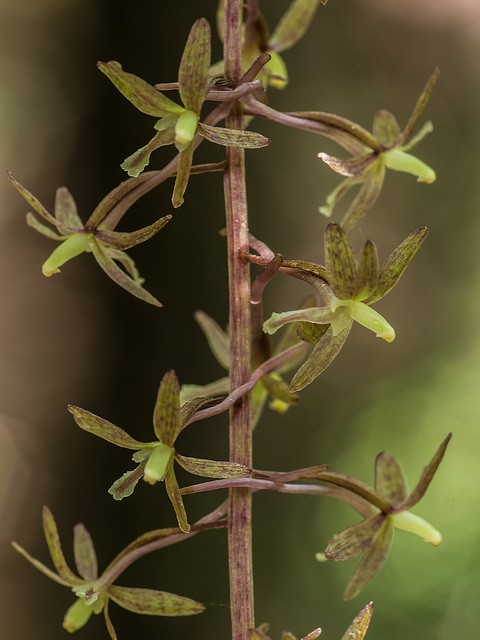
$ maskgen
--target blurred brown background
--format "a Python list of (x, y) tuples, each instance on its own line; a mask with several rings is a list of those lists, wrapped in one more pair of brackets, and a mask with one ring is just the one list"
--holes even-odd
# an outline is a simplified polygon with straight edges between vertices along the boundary
[[(320, 110), (337, 112), (369, 128), (376, 109), (391, 108), (403, 127), (430, 72), (438, 65), (442, 74), (426, 114), (436, 129), (415, 152), (438, 172), (434, 185), (417, 184), (412, 176), (390, 172), (377, 206), (351, 236), (358, 248), (368, 237), (376, 240), (383, 260), (415, 227), (428, 225), (431, 234), (395, 291), (377, 306), (398, 331), (395, 343), (387, 345), (359, 326), (331, 368), (302, 394), (301, 406), (282, 416), (268, 412), (255, 435), (255, 463), (258, 468), (288, 469), (322, 463), (371, 483), (375, 454), (385, 449), (401, 461), (412, 487), (446, 433), (454, 430), (454, 440), (429, 492), (417, 511), (444, 533), (444, 543), (437, 549), (399, 531), (385, 568), (355, 601), (344, 604), (340, 598), (356, 562), (319, 564), (314, 558), (334, 533), (359, 519), (349, 507), (315, 498), (268, 495), (255, 496), (255, 559), (258, 622), (270, 621), (272, 639), (288, 628), (300, 637), (321, 625), (325, 639), (339, 639), (358, 610), (373, 598), (376, 608), (368, 639), (474, 638), (479, 624), (480, 571), (479, 370), (478, 296), (479, 194), (477, 159), (480, 129), (480, 6), (476, 0), (403, 0), (333, 0), (320, 9), (306, 38), (284, 56), (292, 81), (285, 92), (270, 91), (270, 104), (281, 110)], [(165, 304), (163, 310), (152, 309), (113, 285), (88, 255), (71, 262), (53, 279), (42, 278), (40, 267), (54, 245), (24, 225), (27, 206), (5, 178), (0, 183), (0, 292), (0, 604), (2, 637), (11, 640), (66, 638), (60, 622), (74, 595), (37, 572), (9, 547), (13, 538), (46, 563), (50, 562), (41, 529), (41, 506), (47, 503), (56, 516), (67, 558), (71, 561), (72, 527), (82, 520), (95, 540), (101, 568), (127, 543), (146, 530), (175, 523), (162, 487), (138, 486), (135, 497), (116, 504), (106, 492), (112, 481), (132, 466), (128, 454), (78, 430), (64, 407), (71, 402), (106, 417), (142, 440), (151, 438), (151, 421), (157, 386), (164, 372), (174, 366), (182, 382), (205, 383), (222, 376), (191, 314), (200, 307), (224, 325), (227, 319), (222, 208), (221, 176), (192, 177), (185, 203), (166, 228), (147, 244), (131, 251), (149, 290)], [(151, 138), (153, 120), (137, 112), (95, 67), (97, 60), (114, 60), (151, 82), (174, 81), (189, 26), (202, 15), (214, 24), (215, 0), (115, 2), (107, 0), (0, 0), (0, 165), (11, 172), (51, 210), (57, 186), (69, 186), (84, 221), (104, 195), (125, 177), (119, 162)], [(339, 153), (333, 142), (259, 121), (253, 127), (273, 138), (269, 148), (247, 154), (251, 232), (288, 257), (322, 261), (324, 220), (316, 211), (339, 178), (316, 158), (319, 151)], [(121, 584), (175, 591), (213, 605), (199, 618), (173, 620), (134, 616), (112, 605), (110, 612), (120, 638), (229, 638), (225, 533), (213, 532), (139, 562), (122, 576)], [(196, 425), (178, 444), (182, 454), (223, 458), (227, 455), (226, 419)], [(137, 204), (126, 217), (124, 229), (135, 229), (171, 212), (169, 183)], [(268, 293), (267, 312), (294, 309), (306, 291), (280, 275)], [(213, 507), (221, 496), (189, 497), (187, 505), (192, 522)], [(101, 640), (108, 635), (99, 615), (77, 634), (80, 639)], [(286, 0), (265, 0), (260, 3), (272, 27), (289, 4)], [(222, 150), (202, 144), (196, 161), (219, 160)], [(154, 153), (151, 168), (161, 167), (173, 154), (170, 148)], [(220, 43), (214, 35), (214, 60), (221, 57)]]

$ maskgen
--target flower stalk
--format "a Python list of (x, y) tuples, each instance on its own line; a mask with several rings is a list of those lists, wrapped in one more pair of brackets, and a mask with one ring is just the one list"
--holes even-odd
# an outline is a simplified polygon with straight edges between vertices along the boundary
[[(232, 391), (246, 382), (250, 376), (250, 287), (249, 264), (242, 260), (242, 255), (249, 250), (244, 150), (239, 147), (227, 147), (224, 180), (228, 257), (230, 346), (230, 383)], [(248, 629), (254, 627), (251, 506), (252, 502), (252, 491), (248, 488), (230, 488), (228, 517), (229, 521), (228, 532), (231, 618), (232, 622), (232, 640), (247, 640)], [(230, 461), (248, 466), (252, 464), (251, 407), (249, 395), (244, 395), (241, 401), (230, 408)], [(225, 76), (237, 81), (242, 77), (241, 60), (241, 35), (243, 4), (241, 0), (227, 0), (225, 4), (225, 42), (224, 46)], [(237, 105), (226, 119), (226, 127), (238, 130), (244, 130), (244, 118), (241, 107)]]

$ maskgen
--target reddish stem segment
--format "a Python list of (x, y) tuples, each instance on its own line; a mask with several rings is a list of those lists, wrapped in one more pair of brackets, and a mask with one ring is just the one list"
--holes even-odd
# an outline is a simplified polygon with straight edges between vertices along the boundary
[[(232, 390), (246, 383), (250, 376), (250, 289), (249, 266), (241, 257), (248, 249), (248, 226), (246, 196), (244, 153), (242, 148), (228, 147), (226, 156), (227, 162), (224, 181), (228, 248), (228, 259), (230, 302), (230, 377)], [(249, 487), (230, 488), (228, 519), (228, 530), (232, 640), (248, 640), (249, 629), (254, 627), (251, 512), (252, 491)], [(230, 410), (230, 460), (251, 467), (252, 463), (251, 414), (249, 395), (245, 395)], [(241, 77), (241, 44), (242, 0), (227, 0), (225, 6), (225, 76), (238, 81)], [(228, 128), (243, 130), (244, 126), (242, 107), (238, 106), (229, 115), (226, 122)]]

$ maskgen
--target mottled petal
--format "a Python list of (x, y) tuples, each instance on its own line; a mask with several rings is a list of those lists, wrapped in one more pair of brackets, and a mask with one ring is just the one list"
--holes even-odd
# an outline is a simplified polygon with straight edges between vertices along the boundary
[(62, 231), (63, 235), (61, 235), (52, 230), (51, 228), (44, 225), (30, 212), (26, 216), (27, 225), (33, 228), (38, 232), (52, 240), (59, 241), (65, 241), (65, 236), (63, 230)]
[(364, 176), (366, 171), (378, 158), (377, 154), (370, 152), (364, 155), (350, 159), (342, 159), (323, 153), (319, 153), (318, 157), (334, 171), (342, 175), (349, 177), (358, 178)]
[(159, 441), (164, 444), (173, 447), (176, 439), (182, 427), (180, 420), (180, 399), (179, 401), (180, 389), (179, 382), (174, 370), (170, 370), (163, 377), (159, 387), (154, 412), (153, 421), (155, 433)]
[(109, 602), (109, 598), (106, 598), (104, 608), (103, 607), (105, 621), (108, 633), (109, 633), (111, 640), (118, 640), (117, 636), (109, 615), (108, 608)]
[(270, 145), (270, 140), (257, 132), (230, 129), (219, 127), (211, 126), (204, 123), (198, 123), (198, 132), (206, 139), (213, 143), (225, 146), (241, 147), (248, 149), (255, 149), (264, 147)]
[(329, 218), (332, 216), (333, 210), (336, 205), (345, 194), (353, 187), (363, 182), (363, 177), (357, 178), (348, 178), (339, 183), (326, 198), (326, 204), (319, 207), (319, 212)]
[(146, 464), (146, 460), (144, 459), (136, 469), (126, 472), (112, 484), (108, 491), (114, 499), (118, 501), (130, 496), (133, 492), (139, 480), (142, 478)]
[(120, 167), (128, 173), (129, 176), (136, 177), (142, 172), (149, 163), (151, 153), (158, 148), (166, 145), (173, 144), (175, 138), (174, 129), (170, 128), (157, 132), (156, 134), (148, 144), (136, 151), (124, 160)]
[(401, 468), (397, 461), (388, 453), (382, 452), (376, 457), (375, 466), (375, 488), (393, 507), (402, 502), (407, 497), (408, 493), (406, 482)]
[(387, 520), (377, 533), (373, 540), (372, 546), (359, 563), (351, 579), (343, 596), (344, 600), (349, 600), (356, 596), (375, 575), (383, 565), (388, 555), (391, 545), (393, 534), (393, 525), (387, 516)]
[(424, 495), (445, 454), (449, 442), (452, 436), (451, 432), (445, 439), (428, 465), (424, 469), (417, 485), (411, 494), (404, 502), (397, 506), (397, 509), (406, 511), (412, 508)]
[(331, 326), (321, 339), (315, 346), (312, 352), (306, 361), (297, 372), (291, 382), (290, 389), (293, 393), (301, 390), (309, 384), (327, 368), (338, 354), (345, 342), (349, 334), (353, 321), (350, 321), (343, 330), (334, 336)]
[(92, 413), (74, 405), (68, 405), (68, 409), (74, 417), (75, 421), (80, 428), (97, 436), (111, 443), (124, 448), (136, 450), (151, 446), (151, 443), (143, 443), (136, 440), (123, 430), (112, 423)]
[[(64, 586), (71, 586), (71, 582), (68, 580), (61, 577), (55, 573), (50, 569), (30, 555), (25, 549), (15, 542), (12, 542), (12, 545), (16, 551), (20, 553), (24, 558), (45, 575), (56, 582)], [(78, 578), (76, 581), (78, 582)]]
[(97, 63), (98, 68), (107, 76), (120, 92), (139, 110), (146, 114), (159, 117), (167, 115), (171, 113), (181, 113), (183, 108), (172, 101), (142, 79), (130, 73), (123, 71), (122, 67), (117, 61), (111, 61), (107, 63), (101, 62)]
[(175, 208), (177, 208), (183, 204), (184, 196), (188, 183), (193, 159), (194, 147), (193, 140), (180, 154), (177, 172), (172, 197), (172, 203)]
[(398, 143), (398, 144), (402, 144), (409, 139), (417, 125), (425, 109), (435, 85), (438, 79), (440, 71), (437, 67), (429, 78), (423, 91), (419, 98), (407, 124)]
[(192, 474), (204, 477), (215, 478), (231, 478), (250, 477), (252, 474), (252, 470), (245, 466), (237, 463), (224, 461), (218, 461), (182, 456), (175, 452), (175, 459), (185, 470)]
[(366, 214), (375, 202), (382, 188), (385, 172), (385, 166), (381, 160), (375, 163), (369, 168), (367, 176), (359, 192), (342, 220), (342, 226), (345, 231), (351, 230)]
[(140, 283), (134, 280), (130, 277), (117, 265), (109, 254), (107, 248), (100, 243), (93, 239), (91, 246), (94, 256), (100, 266), (111, 279), (127, 291), (136, 297), (148, 303), (158, 307), (162, 306), (158, 300), (142, 287)]
[(175, 474), (173, 463), (165, 476), (165, 484), (168, 496), (173, 506), (177, 519), (179, 527), (183, 532), (188, 533), (190, 529), (183, 501)]
[(192, 615), (200, 613), (205, 609), (204, 605), (189, 598), (166, 592), (149, 589), (135, 588), (113, 585), (108, 588), (108, 596), (120, 606), (130, 611), (138, 614), (168, 616), (181, 616)]
[(206, 19), (202, 18), (194, 23), (189, 34), (183, 53), (179, 69), (179, 91), (184, 106), (199, 116), (208, 86), (210, 61), (211, 36), (209, 23)]
[(83, 524), (79, 523), (74, 527), (74, 544), (73, 544), (75, 563), (79, 573), (86, 581), (94, 581), (98, 576), (98, 568), (96, 555), (91, 536)]
[(378, 254), (375, 243), (368, 241), (363, 246), (359, 262), (352, 298), (354, 300), (362, 301), (372, 295), (378, 285), (379, 275), (379, 265)]
[(214, 356), (221, 366), (228, 370), (230, 366), (230, 340), (228, 335), (211, 317), (201, 310), (197, 310), (194, 315), (195, 319), (204, 333), (210, 348)]
[(78, 214), (76, 204), (72, 196), (66, 187), (61, 187), (56, 190), (55, 209), (55, 217), (60, 223), (66, 227), (79, 230), (79, 229), (83, 229), (84, 226)]
[(382, 298), (393, 289), (408, 265), (428, 235), (428, 229), (424, 226), (411, 233), (394, 251), (393, 251), (380, 270), (378, 285), (373, 294), (365, 301), (371, 304)]
[(328, 559), (335, 560), (346, 560), (351, 559), (366, 552), (371, 547), (374, 538), (381, 527), (385, 524), (386, 516), (382, 513), (374, 516), (347, 528), (334, 536), (327, 546), (325, 551), (325, 555)]
[(269, 41), (269, 49), (276, 51), (283, 51), (289, 49), (299, 41), (307, 30), (318, 7), (320, 0), (294, 0), (280, 20)]
[(71, 584), (75, 584), (81, 581), (79, 579), (71, 570), (67, 564), (61, 548), (58, 532), (53, 515), (45, 505), (42, 512), (44, 533), (51, 557), (54, 565), (59, 575)]
[(121, 232), (105, 230), (100, 229), (95, 232), (95, 236), (98, 240), (119, 250), (125, 250), (148, 240), (164, 227), (171, 219), (172, 215), (168, 215), (159, 219), (151, 225), (132, 232)]
[(53, 225), (53, 226), (70, 233), (76, 229), (70, 229), (61, 224), (58, 220), (47, 211), (35, 196), (26, 189), (15, 179), (11, 173), (7, 171), (7, 176), (20, 193), (29, 204), (40, 216)]
[(381, 109), (375, 114), (373, 126), (373, 134), (384, 146), (389, 147), (395, 144), (400, 137), (401, 131), (395, 116), (389, 111), (384, 109)]
[(181, 386), (180, 395), (180, 402), (183, 403), (187, 402), (196, 398), (205, 398), (220, 395), (228, 395), (230, 388), (230, 381), (229, 377), (224, 377), (212, 383), (205, 385), (186, 384)]
[(368, 629), (373, 611), (373, 602), (369, 602), (359, 613), (355, 618), (342, 637), (342, 640), (363, 640)]
[(339, 224), (331, 223), (326, 227), (324, 236), (325, 256), (325, 262), (327, 270), (329, 283), (332, 290), (339, 300), (347, 300), (351, 298), (355, 290), (358, 263), (350, 243), (345, 232)]

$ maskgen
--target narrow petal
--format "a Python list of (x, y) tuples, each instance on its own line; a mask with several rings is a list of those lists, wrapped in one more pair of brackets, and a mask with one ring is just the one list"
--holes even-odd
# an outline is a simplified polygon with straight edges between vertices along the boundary
[(376, 457), (375, 466), (375, 488), (393, 507), (405, 500), (408, 494), (406, 482), (401, 468), (397, 461), (388, 453), (382, 452)]
[(388, 147), (394, 145), (400, 137), (401, 131), (395, 116), (389, 111), (382, 109), (375, 114), (373, 128), (373, 134), (384, 146)]
[(166, 145), (173, 144), (175, 136), (174, 133), (174, 129), (170, 128), (157, 132), (149, 143), (136, 151), (124, 160), (120, 167), (128, 173), (129, 176), (136, 177), (142, 172), (149, 163), (151, 153), (158, 148)]
[(404, 502), (397, 506), (398, 510), (406, 511), (412, 508), (423, 497), (437, 470), (445, 454), (449, 442), (452, 436), (451, 432), (445, 439), (428, 465), (424, 469), (417, 485), (411, 494)]
[(257, 149), (270, 145), (270, 140), (257, 132), (228, 129), (227, 128), (211, 126), (204, 123), (198, 123), (198, 132), (206, 139), (213, 143), (225, 146), (229, 146), (240, 147), (248, 149)]
[(210, 25), (206, 19), (202, 18), (194, 23), (189, 34), (183, 53), (179, 69), (179, 91), (184, 106), (199, 116), (208, 86), (209, 76), (209, 70), (211, 59), (211, 42)]
[(98, 576), (98, 568), (96, 555), (91, 536), (83, 524), (79, 523), (74, 527), (74, 546), (73, 544), (75, 562), (79, 573), (81, 577), (88, 581), (96, 580)]
[(306, 309), (301, 309), (279, 313), (272, 313), (271, 317), (265, 321), (263, 326), (265, 333), (272, 334), (274, 333), (283, 326), (292, 322), (311, 322), (321, 324), (330, 324), (334, 318), (334, 313), (327, 307), (311, 307)]
[(189, 598), (166, 592), (149, 589), (124, 587), (113, 585), (108, 588), (108, 596), (117, 604), (123, 608), (138, 614), (168, 616), (183, 616), (192, 615), (200, 613), (205, 609), (204, 605)]
[(142, 287), (140, 283), (134, 280), (130, 277), (117, 265), (109, 254), (107, 248), (93, 238), (91, 246), (94, 256), (100, 266), (111, 279), (127, 291), (136, 297), (148, 303), (158, 307), (162, 306), (158, 300)]
[(332, 216), (333, 210), (336, 205), (345, 194), (353, 187), (363, 182), (363, 178), (348, 178), (339, 183), (326, 198), (326, 204), (319, 207), (319, 213), (320, 213), (329, 218)]
[(417, 125), (425, 109), (439, 76), (440, 71), (437, 67), (429, 78), (425, 86), (423, 91), (418, 100), (407, 124), (398, 143), (402, 144), (409, 139)]
[(315, 13), (318, 7), (320, 0), (294, 0), (280, 20), (269, 41), (269, 49), (280, 52), (290, 48), (300, 40), (308, 28)]
[(358, 565), (351, 579), (343, 596), (344, 600), (349, 600), (356, 596), (375, 575), (383, 565), (388, 555), (391, 545), (393, 534), (393, 525), (388, 517), (386, 521), (379, 530), (374, 538), (371, 548), (367, 552)]
[(151, 443), (143, 443), (136, 440), (123, 430), (112, 423), (94, 414), (74, 405), (68, 405), (68, 409), (74, 417), (75, 421), (80, 428), (97, 436), (111, 443), (124, 448), (136, 450), (151, 446)]
[(370, 602), (360, 611), (346, 631), (341, 640), (363, 640), (368, 629), (373, 611), (373, 602)]
[(104, 608), (103, 607), (105, 621), (108, 633), (109, 633), (111, 640), (118, 640), (117, 636), (109, 615), (108, 608), (109, 602), (109, 598), (106, 598)]
[(218, 461), (182, 456), (176, 453), (175, 456), (176, 461), (187, 471), (192, 474), (204, 477), (215, 478), (231, 478), (250, 477), (252, 474), (252, 470), (245, 466), (237, 463), (224, 461)]
[(338, 354), (345, 342), (349, 334), (353, 322), (352, 321), (339, 333), (334, 336), (331, 326), (321, 339), (315, 346), (312, 352), (306, 361), (297, 372), (291, 382), (290, 389), (293, 392), (298, 392), (307, 386), (327, 368)]
[(73, 573), (67, 564), (61, 548), (58, 532), (53, 515), (45, 505), (42, 512), (44, 533), (51, 557), (54, 565), (59, 575), (71, 584), (75, 584), (80, 582), (79, 578)]
[[(181, 403), (185, 403), (197, 398), (206, 398), (221, 395), (228, 395), (230, 388), (230, 381), (229, 377), (224, 377), (212, 383), (205, 385), (186, 384), (181, 386), (180, 395), (180, 399)], [(181, 424), (184, 424), (183, 419)]]
[(65, 227), (53, 216), (47, 211), (35, 196), (26, 189), (15, 179), (11, 173), (7, 171), (6, 174), (16, 188), (33, 209), (43, 218), (55, 227), (71, 233), (71, 232), (76, 230)]
[(195, 319), (204, 333), (210, 348), (214, 356), (221, 366), (228, 370), (230, 366), (230, 340), (228, 335), (211, 317), (201, 310), (197, 310), (194, 315)]
[(72, 196), (66, 187), (61, 187), (56, 190), (55, 209), (55, 217), (60, 223), (60, 224), (73, 229), (83, 229), (84, 226), (78, 214), (76, 204)]
[(354, 287), (353, 300), (362, 301), (372, 295), (378, 285), (379, 275), (379, 265), (378, 254), (375, 243), (368, 241), (363, 246), (360, 258)]
[(382, 298), (393, 289), (408, 265), (428, 235), (428, 229), (424, 226), (411, 233), (394, 251), (393, 251), (380, 270), (378, 286), (373, 294), (365, 301), (371, 304)]
[(176, 439), (181, 430), (180, 415), (180, 399), (179, 401), (180, 389), (179, 382), (174, 370), (170, 370), (163, 377), (159, 387), (154, 411), (153, 422), (155, 433), (159, 441), (164, 444), (173, 447)]
[(65, 241), (65, 234), (61, 235), (57, 233), (50, 228), (41, 223), (30, 211), (26, 216), (27, 225), (31, 227), (43, 235), (49, 238), (56, 241)]
[(385, 174), (385, 167), (382, 161), (378, 161), (369, 168), (367, 176), (358, 194), (352, 203), (349, 209), (342, 220), (342, 226), (345, 231), (351, 230), (366, 214), (375, 202), (381, 190)]
[(409, 139), (408, 143), (402, 144), (400, 148), (403, 151), (408, 151), (417, 145), (425, 136), (433, 131), (433, 124), (431, 121), (427, 121), (421, 128), (418, 133)]
[(177, 519), (179, 527), (183, 532), (188, 533), (190, 529), (183, 501), (176, 478), (173, 464), (172, 464), (165, 478), (165, 484), (168, 496), (173, 506)]
[(32, 556), (28, 553), (25, 549), (15, 542), (12, 542), (12, 545), (16, 551), (20, 553), (24, 558), (45, 575), (56, 582), (64, 586), (71, 586), (71, 582), (68, 580), (61, 577)]
[(192, 141), (180, 154), (177, 172), (172, 197), (172, 203), (175, 208), (177, 208), (183, 204), (184, 196), (188, 183), (193, 159), (194, 147), (194, 142)]
[(98, 229), (94, 234), (99, 241), (123, 251), (146, 241), (155, 235), (159, 231), (173, 218), (170, 214), (159, 219), (151, 225), (132, 232), (121, 232)]
[(346, 560), (351, 559), (366, 552), (372, 545), (375, 536), (381, 527), (385, 524), (386, 516), (381, 513), (347, 528), (334, 536), (327, 546), (325, 551), (325, 555), (328, 559), (335, 560)]
[(149, 115), (160, 117), (173, 113), (180, 113), (184, 108), (172, 101), (142, 79), (135, 75), (123, 71), (122, 67), (117, 61), (111, 61), (106, 63), (102, 62), (97, 63), (98, 68), (105, 74), (122, 94), (139, 110)]
[(350, 243), (345, 232), (339, 224), (331, 223), (326, 227), (324, 236), (325, 256), (325, 262), (331, 289), (339, 300), (346, 300), (350, 299), (355, 291), (355, 284), (357, 276), (357, 271), (358, 263)]

